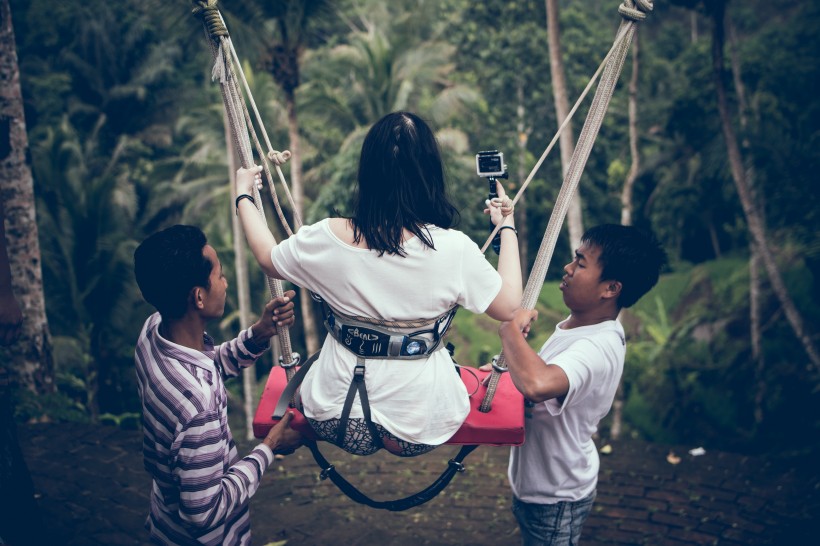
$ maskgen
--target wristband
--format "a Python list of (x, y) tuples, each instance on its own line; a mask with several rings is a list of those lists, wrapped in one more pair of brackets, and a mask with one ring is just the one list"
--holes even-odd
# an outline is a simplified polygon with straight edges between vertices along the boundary
[(517, 237), (518, 233), (515, 227), (507, 225), (503, 225), (505, 226), (501, 226), (498, 230), (497, 235), (500, 235), (501, 231), (505, 230), (503, 229), (508, 229), (512, 230), (515, 234)]
[(256, 207), (255, 200), (252, 195), (246, 194), (241, 194), (236, 198), (235, 203), (236, 212), (238, 215), (238, 206), (241, 200), (246, 199), (250, 200)]

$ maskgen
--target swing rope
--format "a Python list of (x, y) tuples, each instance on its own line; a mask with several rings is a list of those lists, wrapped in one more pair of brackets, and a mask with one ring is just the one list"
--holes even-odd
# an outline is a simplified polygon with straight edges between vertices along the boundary
[[(631, 44), (637, 23), (644, 20), (653, 7), (653, 0), (625, 0), (618, 10), (622, 18), (613, 46), (558, 131), (513, 201), (514, 206), (538, 169), (597, 77), (601, 78), (570, 162), (524, 291), (521, 308), (534, 309), (545, 280), (550, 261), (570, 203), (577, 189), (579, 182), (604, 118)], [(487, 385), (487, 391), (479, 408), (482, 412), (490, 411), (500, 377), (506, 371), (505, 356), (503, 351), (493, 363), (493, 370)], [(498, 225), (484, 246), (484, 251), (499, 229)]]
[[(263, 159), (264, 170), (269, 182), (273, 180), (266, 160), (268, 156), (275, 162), (285, 153), (274, 152), (266, 133), (265, 138), (269, 145), (269, 156), (263, 153), (246, 105), (239, 87), (230, 52), (235, 53), (231, 40), (222, 18), (216, 6), (218, 0), (193, 0), (193, 13), (201, 18), (206, 32), (214, 63), (212, 78), (219, 81), (226, 115), (237, 154), (243, 168), (250, 168), (255, 164), (249, 134), (250, 129), (258, 155)], [(288, 329), (276, 327), (282, 354), (281, 362), (289, 379), (295, 372), (295, 367), (299, 361), (299, 355), (293, 352)], [(266, 278), (271, 297), (282, 297), (284, 293), (281, 281), (270, 277)], [(269, 185), (279, 217), (289, 234), (293, 234), (286, 222), (273, 186), (272, 181)], [(255, 206), (259, 215), (265, 218), (259, 187), (254, 186), (253, 190)], [(277, 161), (276, 169), (284, 186), (286, 186)], [(250, 96), (244, 74), (241, 75)], [(258, 117), (258, 111), (254, 103), (253, 107)], [(237, 66), (237, 71), (241, 73), (241, 66)]]

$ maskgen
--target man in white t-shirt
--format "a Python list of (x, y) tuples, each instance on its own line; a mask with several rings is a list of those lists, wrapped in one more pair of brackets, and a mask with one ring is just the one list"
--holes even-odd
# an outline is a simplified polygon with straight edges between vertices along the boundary
[(666, 259), (665, 254), (653, 237), (634, 227), (602, 224), (587, 231), (573, 261), (564, 268), (565, 272), (560, 288), (571, 315), (559, 324), (537, 354), (525, 341), (531, 323), (537, 316), (536, 311), (520, 309), (511, 321), (502, 323), (499, 332), (511, 379), (532, 406), (527, 418), (525, 444), (512, 448), (509, 466), (509, 478), (513, 492), (513, 511), (520, 525), (524, 545), (576, 545), (595, 496), (600, 459), (592, 439), (599, 421), (609, 412), (622, 373), (626, 348), (623, 328), (616, 319), (621, 309), (632, 305), (655, 285)]

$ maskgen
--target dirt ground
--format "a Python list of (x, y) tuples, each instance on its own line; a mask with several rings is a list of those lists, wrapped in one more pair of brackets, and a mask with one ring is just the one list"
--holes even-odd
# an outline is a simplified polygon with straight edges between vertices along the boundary
[[(626, 440), (613, 444), (613, 454), (603, 457), (596, 504), (584, 530), (583, 545), (620, 544), (682, 545), (686, 544), (769, 545), (814, 543), (820, 526), (820, 480), (812, 462), (793, 460), (764, 459), (707, 450), (705, 456), (688, 456), (686, 448)], [(369, 509), (343, 496), (329, 480), (322, 481), (308, 449), (301, 449), (271, 466), (251, 503), (254, 545), (292, 545), (487, 545), (520, 543), (517, 527), (510, 512), (510, 495), (506, 475), (508, 448), (484, 447), (478, 449), (466, 459), (467, 472), (457, 475), (441, 495), (423, 506), (396, 513)], [(30, 469), (44, 523), (44, 543), (52, 545), (142, 545), (148, 540), (143, 525), (147, 511), (150, 481), (142, 466), (141, 433), (112, 427), (72, 424), (23, 426), (19, 431), (20, 443)], [(427, 486), (441, 472), (456, 449), (446, 445), (427, 455), (408, 460), (381, 453), (368, 457), (354, 457), (329, 446), (323, 451), (345, 477), (377, 500), (403, 496)], [(682, 458), (676, 466), (666, 461), (670, 449)], [(246, 452), (251, 444), (242, 443), (240, 453)]]

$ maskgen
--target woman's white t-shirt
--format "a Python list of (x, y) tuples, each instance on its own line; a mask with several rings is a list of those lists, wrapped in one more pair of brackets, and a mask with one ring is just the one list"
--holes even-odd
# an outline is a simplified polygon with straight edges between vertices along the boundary
[[(310, 226), (305, 226), (271, 251), (272, 262), (282, 277), (321, 296), (333, 308), (346, 315), (367, 317), (389, 321), (435, 318), (456, 304), (475, 313), (483, 313), (501, 290), (502, 280), (474, 242), (461, 232), (428, 226), (435, 250), (426, 246), (416, 237), (404, 242), (405, 257), (350, 246), (334, 235), (327, 219)], [(446, 350), (437, 350), (426, 359), (410, 360), (367, 359), (365, 377), (372, 420), (406, 442), (434, 445), (443, 443), (458, 430), (469, 412), (468, 394)], [(356, 363), (356, 357), (328, 334), (316, 362), (306, 376), (301, 387), (301, 397), (306, 417), (320, 421), (339, 418)], [(361, 405), (355, 403), (350, 418), (362, 418)]]

